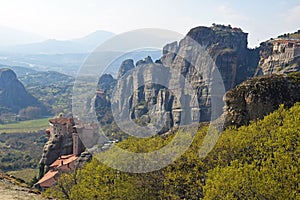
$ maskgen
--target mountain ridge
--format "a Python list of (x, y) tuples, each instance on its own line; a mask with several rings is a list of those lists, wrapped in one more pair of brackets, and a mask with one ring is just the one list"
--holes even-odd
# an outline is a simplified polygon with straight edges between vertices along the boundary
[(80, 38), (73, 39), (67, 40), (47, 39), (41, 42), (29, 43), (21, 45), (7, 47), (1, 51), (18, 53), (27, 54), (57, 54), (84, 53), (88, 53), (106, 40), (114, 35), (114, 33), (106, 31), (98, 30), (94, 32)]

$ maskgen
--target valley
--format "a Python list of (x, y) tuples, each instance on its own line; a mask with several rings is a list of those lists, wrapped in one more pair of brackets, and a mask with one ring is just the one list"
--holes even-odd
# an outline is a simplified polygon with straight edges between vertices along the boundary
[[(300, 76), (299, 31), (266, 40), (254, 49), (248, 47), (248, 35), (240, 28), (229, 25), (214, 24), (210, 27), (198, 26), (191, 29), (181, 40), (165, 44), (161, 52), (152, 51), (150, 56), (144, 51), (127, 54), (115, 60), (98, 80), (97, 87), (90, 91), (93, 96), (88, 99), (84, 93), (85, 89), (91, 87), (93, 78), (79, 79), (75, 75), (89, 51), (77, 52), (73, 41), (64, 41), (62, 45), (66, 47), (55, 55), (47, 45), (58, 42), (52, 41), (31, 45), (33, 54), (24, 56), (25, 60), (21, 61), (15, 57), (9, 58), (17, 62), (17, 67), (4, 56), (0, 71), (0, 169), (3, 173), (0, 177), (0, 197), (7, 198), (18, 194), (25, 198), (42, 198), (40, 191), (45, 197), (60, 199), (257, 199), (299, 199), (299, 156)], [(80, 109), (86, 118), (95, 117), (95, 121), (86, 121), (74, 114), (74, 98), (82, 101)], [(40, 190), (19, 188), (15, 179), (22, 183)], [(45, 43), (49, 54), (38, 54)], [(73, 87), (75, 83), (79, 92), (74, 96)], [(18, 66), (30, 59), (31, 64)], [(152, 168), (152, 163), (162, 167)], [(33, 60), (37, 66), (31, 65)]]

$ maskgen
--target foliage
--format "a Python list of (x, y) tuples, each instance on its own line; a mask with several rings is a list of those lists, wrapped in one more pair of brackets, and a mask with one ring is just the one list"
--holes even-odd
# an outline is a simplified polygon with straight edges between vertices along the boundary
[(42, 114), (42, 109), (38, 107), (34, 107), (30, 106), (29, 107), (22, 109), (19, 111), (19, 118), (22, 120), (29, 120), (34, 119), (41, 118), (43, 113)]
[(293, 33), (286, 33), (282, 35), (278, 36), (278, 38), (282, 38), (295, 39), (300, 39), (300, 30), (297, 31)]
[[(220, 137), (217, 144), (207, 157), (199, 159), (199, 151), (207, 131), (207, 126), (202, 126), (189, 149), (179, 158), (171, 164), (161, 170), (142, 174), (135, 174), (119, 172), (101, 163), (95, 159), (83, 168), (76, 171), (76, 173), (66, 174), (61, 178), (56, 186), (46, 191), (48, 195), (62, 199), (201, 199), (295, 199), (300, 198), (299, 189), (300, 175), (299, 171), (300, 161), (300, 150), (299, 146), (300, 130), (300, 103), (287, 110), (282, 105), (278, 110), (261, 120), (239, 128), (231, 127), (224, 131)], [(121, 148), (136, 152), (150, 152), (160, 148), (171, 142), (175, 135), (170, 134), (164, 137), (160, 136), (144, 139), (129, 138), (118, 144)]]
[[(44, 145), (47, 140), (46, 134), (42, 131), (36, 131), (38, 132), (16, 133), (8, 133), (10, 134), (2, 133), (0, 135), (0, 170), (7, 172), (13, 171), (12, 173), (17, 174), (16, 170), (21, 172), (16, 175), (16, 177), (27, 180), (38, 174), (28, 173), (29, 169), (33, 169), (36, 170), (41, 154)], [(19, 170), (25, 170), (26, 173), (21, 173), (23, 172)]]
[(52, 71), (46, 72), (38, 72), (26, 74), (20, 77), (20, 80), (24, 85), (29, 93), (30, 93), (45, 105), (50, 110), (52, 114), (56, 115), (61, 112), (65, 113), (67, 116), (71, 111), (71, 107), (72, 99), (71, 101), (72, 96), (71, 96), (74, 79), (73, 77), (67, 75)]
[(292, 72), (288, 74), (288, 77), (291, 78), (292, 81), (296, 83), (299, 82), (300, 82), (300, 71), (296, 72)]
[(246, 127), (242, 127), (238, 129), (233, 128), (224, 132), (214, 150), (208, 159), (213, 160), (213, 166), (217, 166), (208, 172), (207, 184), (205, 187), (205, 199), (294, 199), (299, 198), (299, 186), (300, 176), (299, 172), (300, 160), (299, 161), (300, 153), (299, 141), (300, 133), (300, 105), (298, 104), (286, 111), (282, 105), (276, 112), (266, 117), (263, 120)]

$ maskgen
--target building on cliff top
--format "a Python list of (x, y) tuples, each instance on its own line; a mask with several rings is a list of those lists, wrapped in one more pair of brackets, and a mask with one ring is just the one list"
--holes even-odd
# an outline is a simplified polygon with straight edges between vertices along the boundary
[(296, 57), (300, 55), (300, 40), (292, 39), (283, 39), (279, 38), (281, 39), (276, 39), (272, 41), (273, 45), (273, 51), (279, 53), (288, 53), (289, 51), (293, 54), (290, 56), (295, 57)]
[[(50, 128), (46, 129), (46, 132), (49, 136), (49, 141), (46, 143), (40, 164), (40, 179), (36, 186), (44, 190), (50, 187), (56, 183), (61, 173), (73, 171), (75, 168), (75, 163), (85, 148), (77, 132), (75, 124), (73, 119), (69, 118), (59, 117), (60, 118), (50, 119), (49, 122)], [(46, 170), (44, 169), (46, 165)], [(44, 175), (44, 171), (46, 172)]]

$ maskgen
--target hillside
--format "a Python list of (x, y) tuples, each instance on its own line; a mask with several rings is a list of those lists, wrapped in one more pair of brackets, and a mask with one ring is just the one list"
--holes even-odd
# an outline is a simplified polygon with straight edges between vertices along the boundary
[(72, 101), (71, 98), (72, 90), (74, 82), (74, 77), (70, 76), (57, 72), (53, 71), (37, 71), (33, 73), (28, 73), (24, 75), (19, 78), (26, 88), (29, 93), (31, 94), (46, 106), (52, 115), (57, 115), (62, 112), (66, 115), (71, 115), (71, 105)]
[[(213, 150), (204, 158), (199, 158), (199, 151), (203, 143), (208, 126), (202, 124), (190, 148), (178, 159), (168, 166), (158, 171), (138, 174), (121, 172), (108, 167), (95, 159), (75, 174), (66, 174), (60, 178), (59, 185), (47, 190), (45, 194), (62, 199), (67, 198), (74, 199), (129, 199), (197, 199), (201, 198), (208, 199), (296, 199), (300, 197), (299, 188), (299, 163), (300, 150), (299, 141), (300, 107), (299, 103), (288, 109), (280, 108), (260, 121), (239, 128), (231, 127), (223, 132)], [(145, 139), (130, 138), (118, 144), (119, 147), (132, 152), (151, 152), (162, 147), (172, 141), (174, 134), (165, 137), (157, 136)], [(76, 174), (76, 183), (73, 181)]]
[[(46, 124), (43, 128), (41, 127), (35, 128), (35, 130), (27, 130), (25, 129), (16, 131), (12, 133), (11, 132), (5, 133), (1, 130), (0, 131), (0, 170), (5, 171), (12, 171), (24, 169), (29, 168), (33, 169), (37, 169), (39, 160), (42, 153), (43, 146), (47, 139), (45, 132), (45, 128), (48, 126)], [(38, 174), (34, 174), (32, 177), (33, 179), (33, 176)]]
[(35, 70), (30, 68), (18, 66), (9, 66), (0, 64), (0, 68), (8, 68), (12, 70), (16, 73), (17, 77), (20, 78), (20, 77), (28, 74), (34, 73), (37, 71)]
[[(66, 114), (71, 112), (71, 94), (74, 81), (74, 77), (54, 71), (37, 71), (30, 68), (17, 66), (13, 66), (8, 68), (13, 70), (17, 76), (17, 78), (23, 85), (27, 92), (35, 98), (45, 106), (50, 113), (56, 115), (62, 112), (66, 113)], [(0, 65), (0, 70), (8, 67), (6, 65)], [(9, 110), (5, 111), (9, 113)]]

